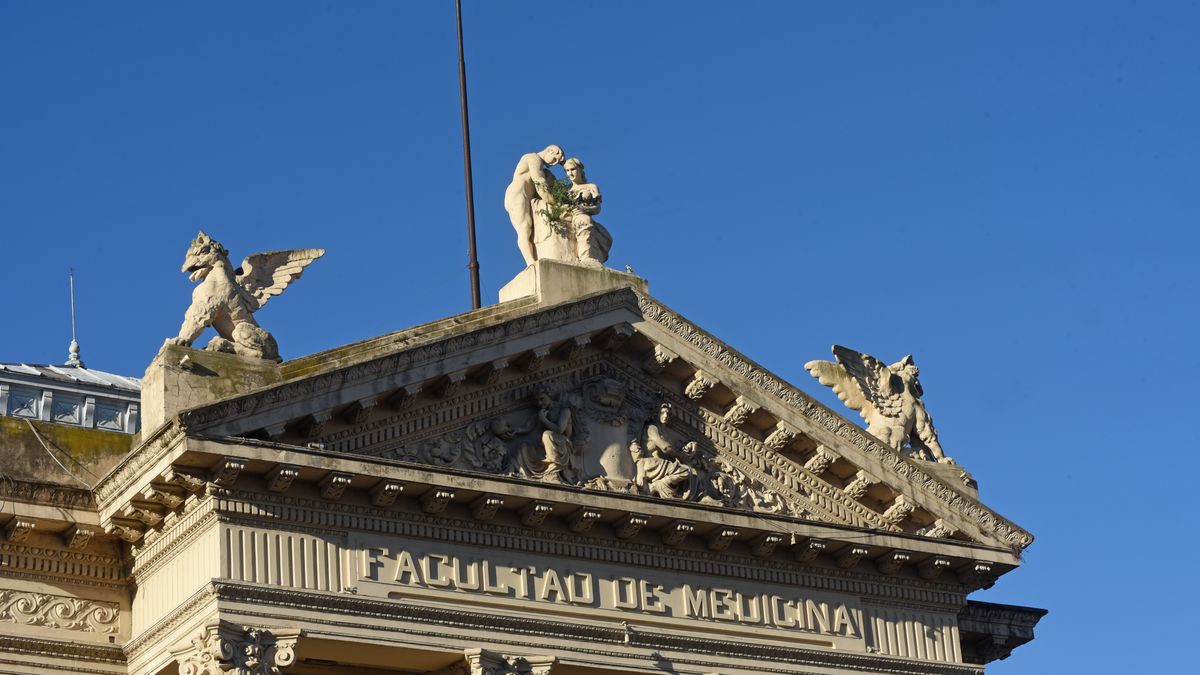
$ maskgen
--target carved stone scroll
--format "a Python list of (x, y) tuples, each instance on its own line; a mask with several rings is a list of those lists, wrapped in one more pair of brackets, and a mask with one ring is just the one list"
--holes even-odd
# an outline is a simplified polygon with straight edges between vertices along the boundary
[(805, 469), (814, 474), (819, 476), (831, 466), (836, 461), (838, 457), (827, 448), (822, 445), (817, 447), (815, 452), (805, 463)]
[(724, 415), (725, 421), (734, 426), (739, 427), (746, 423), (750, 416), (759, 409), (758, 405), (742, 396), (738, 396), (734, 403)]
[(862, 499), (866, 494), (869, 488), (878, 482), (868, 473), (864, 470), (859, 470), (851, 481), (843, 488), (843, 492), (849, 497), (855, 499)]
[(51, 594), (0, 589), (0, 624), (7, 623), (42, 627), (61, 630), (114, 634), (119, 631), (119, 607), (116, 603), (95, 601)]
[(442, 513), (453, 499), (455, 495), (455, 491), (450, 489), (434, 487), (428, 490), (420, 499), (423, 509), (426, 513), (433, 514)]
[(695, 400), (699, 400), (705, 396), (719, 381), (716, 377), (704, 371), (697, 370), (684, 387), (684, 394), (690, 399)]
[(894, 500), (892, 504), (881, 516), (885, 521), (894, 525), (898, 525), (916, 509), (916, 505), (904, 495), (900, 495)]
[(644, 371), (652, 375), (661, 373), (667, 365), (678, 359), (678, 355), (674, 352), (661, 345), (655, 345), (654, 349), (647, 356), (642, 363), (642, 367)]
[(764, 441), (764, 445), (772, 450), (779, 451), (784, 449), (798, 437), (799, 432), (796, 428), (785, 422), (780, 421)]
[(663, 543), (669, 546), (677, 546), (683, 543), (686, 538), (695, 528), (694, 523), (682, 520), (676, 520), (664, 527), (660, 532)]

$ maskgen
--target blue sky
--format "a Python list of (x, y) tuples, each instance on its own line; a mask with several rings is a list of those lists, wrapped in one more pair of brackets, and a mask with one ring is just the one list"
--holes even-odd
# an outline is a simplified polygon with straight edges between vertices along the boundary
[[(1199, 378), (1196, 299), (1200, 93), (1199, 7), (1194, 3), (1079, 2), (789, 3), (641, 2), (504, 3), (465, 1), (478, 227), (485, 302), (522, 267), (501, 197), (519, 155), (555, 142), (582, 159), (606, 196), (601, 220), (615, 235), (612, 266), (632, 265), (662, 301), (834, 408), (839, 404), (801, 368), (836, 342), (892, 360), (914, 353), (944, 447), (979, 479), (984, 502), (1038, 535), (1023, 566), (977, 598), (1050, 608), (1035, 640), (988, 673), (1166, 672), (1185, 656), (1175, 633), (1195, 620), (1190, 479), (1198, 473), (1192, 389)], [(288, 358), (469, 310), (453, 2), (2, 2), (0, 9), (0, 275), (6, 310), (0, 322), (0, 361), (63, 362), (69, 339), (67, 268), (76, 268), (82, 354), (91, 367), (139, 376), (165, 337), (175, 334), (192, 287), (178, 269), (191, 237), (202, 227), (240, 257), (265, 249), (323, 246), (329, 253), (259, 315)]]

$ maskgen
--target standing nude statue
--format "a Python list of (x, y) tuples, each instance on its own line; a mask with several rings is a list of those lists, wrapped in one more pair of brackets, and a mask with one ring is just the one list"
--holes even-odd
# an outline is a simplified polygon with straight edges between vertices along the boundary
[(532, 265), (538, 258), (534, 244), (535, 200), (547, 201), (550, 197), (545, 187), (549, 181), (555, 180), (548, 168), (563, 162), (564, 154), (558, 145), (549, 145), (542, 151), (523, 155), (517, 165), (512, 180), (505, 193), (505, 208), (517, 233), (517, 243), (527, 265)]

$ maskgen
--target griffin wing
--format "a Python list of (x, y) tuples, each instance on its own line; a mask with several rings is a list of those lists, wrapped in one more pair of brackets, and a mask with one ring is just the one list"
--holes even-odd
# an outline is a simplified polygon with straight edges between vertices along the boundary
[(842, 402), (850, 409), (862, 411), (865, 418), (871, 405), (854, 376), (842, 364), (820, 360), (814, 360), (805, 364), (805, 367), (821, 384), (832, 388)]
[(260, 253), (247, 257), (235, 272), (235, 277), (239, 285), (249, 298), (253, 311), (257, 311), (272, 297), (280, 294), (292, 282), (300, 277), (305, 267), (324, 254), (324, 249), (298, 249)]
[(865, 398), (882, 414), (888, 417), (896, 417), (902, 413), (903, 384), (887, 365), (873, 357), (836, 344), (832, 349), (835, 357), (854, 380)]

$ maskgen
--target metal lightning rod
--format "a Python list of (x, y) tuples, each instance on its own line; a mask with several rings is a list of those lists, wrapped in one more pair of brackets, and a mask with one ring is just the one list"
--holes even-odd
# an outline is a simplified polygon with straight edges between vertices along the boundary
[(480, 309), (480, 289), (479, 264), (477, 256), (473, 198), (473, 186), (466, 77), (463, 40), (461, 0), (455, 0), (457, 25), (460, 101), (464, 155), (466, 198), (469, 251), (469, 262), (472, 302), (472, 309)]

